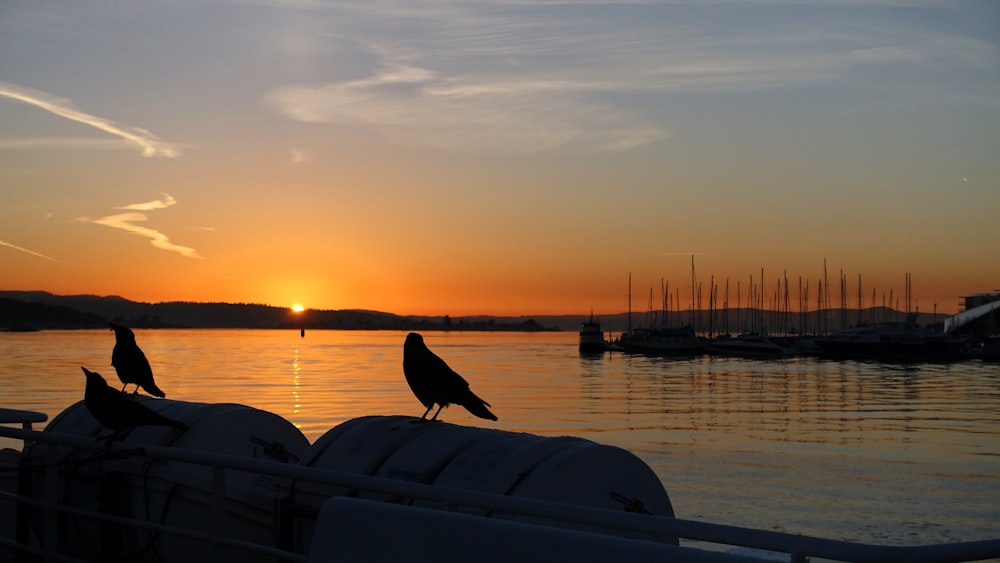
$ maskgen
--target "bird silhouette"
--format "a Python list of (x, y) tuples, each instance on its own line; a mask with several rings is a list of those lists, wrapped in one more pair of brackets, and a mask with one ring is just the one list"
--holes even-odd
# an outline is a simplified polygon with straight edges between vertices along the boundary
[(421, 335), (416, 333), (409, 333), (404, 341), (403, 360), (403, 369), (405, 378), (415, 396), (427, 409), (420, 418), (424, 419), (436, 403), (440, 406), (430, 420), (435, 420), (442, 409), (450, 404), (459, 404), (478, 417), (495, 421), (499, 419), (488, 409), (491, 405), (472, 392), (467, 381), (449, 367), (447, 363), (427, 348)]
[(111, 364), (115, 369), (120, 380), (123, 384), (122, 393), (129, 384), (136, 384), (136, 393), (140, 387), (151, 395), (158, 397), (165, 397), (165, 393), (156, 386), (150, 365), (146, 357), (135, 341), (135, 336), (132, 330), (127, 327), (113, 323), (108, 323), (115, 334), (116, 342), (112, 352), (112, 359)]
[(103, 376), (99, 373), (90, 371), (81, 366), (86, 378), (84, 401), (86, 407), (97, 421), (114, 432), (111, 437), (114, 437), (137, 426), (168, 426), (182, 432), (188, 428), (186, 424), (163, 416), (146, 406), (109, 386)]

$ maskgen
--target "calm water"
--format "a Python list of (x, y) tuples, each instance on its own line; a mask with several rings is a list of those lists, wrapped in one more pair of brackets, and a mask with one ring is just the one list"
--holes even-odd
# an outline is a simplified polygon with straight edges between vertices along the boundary
[[(884, 544), (913, 544), (1000, 538), (1000, 365), (978, 363), (902, 365), (798, 359), (771, 361), (708, 358), (677, 360), (618, 355), (589, 358), (577, 354), (575, 333), (426, 333), (426, 343), (469, 380), (474, 391), (492, 403), (501, 422), (481, 421), (455, 406), (441, 413), (446, 421), (547, 435), (574, 435), (628, 449), (646, 461), (662, 479), (678, 517)], [(311, 441), (345, 420), (369, 414), (421, 414), (424, 410), (409, 391), (401, 372), (403, 332), (310, 331), (302, 339), (297, 332), (244, 330), (136, 330), (137, 339), (153, 365), (158, 384), (173, 399), (207, 402), (236, 402), (275, 412), (293, 422)], [(118, 382), (109, 361), (114, 338), (110, 330), (0, 333), (0, 406), (43, 411), (51, 417), (83, 397), (84, 380), (80, 365), (103, 373), (112, 384)]]

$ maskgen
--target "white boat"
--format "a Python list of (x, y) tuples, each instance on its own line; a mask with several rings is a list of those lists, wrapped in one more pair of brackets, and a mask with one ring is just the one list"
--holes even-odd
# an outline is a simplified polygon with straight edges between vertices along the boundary
[(982, 359), (992, 361), (1000, 361), (1000, 335), (993, 335), (984, 338), (982, 342)]
[(777, 338), (764, 335), (752, 334), (745, 334), (732, 337), (727, 335), (718, 337), (711, 341), (706, 347), (706, 351), (711, 354), (756, 358), (778, 358), (795, 356), (797, 352), (794, 347)]
[(31, 427), (48, 419), (43, 413), (0, 408), (0, 437), (22, 441), (24, 450), (0, 449), (0, 560), (189, 562), (193, 561), (310, 562), (333, 561), (479, 562), (606, 561), (630, 560), (742, 563), (776, 559), (807, 561), (810, 557), (843, 561), (932, 560), (947, 563), (1000, 557), (1000, 539), (924, 546), (882, 546), (678, 519), (658, 477), (640, 458), (623, 449), (572, 437), (552, 437), (418, 420), (402, 416), (365, 416), (343, 422), (310, 444), (291, 423), (274, 414), (241, 405), (191, 403), (166, 399), (136, 398), (159, 412), (188, 425), (181, 435), (169, 427), (139, 427), (111, 442), (81, 402), (70, 406), (39, 432)]
[(904, 321), (882, 323), (852, 327), (815, 340), (823, 356), (838, 359), (860, 359), (906, 361), (936, 361), (959, 360), (972, 358), (974, 350), (974, 340), (969, 337), (957, 336), (951, 332), (935, 332), (916, 324), (917, 313), (910, 313)]
[(579, 332), (579, 352), (582, 354), (596, 354), (605, 352), (608, 348), (607, 344), (604, 338), (600, 322), (595, 319), (592, 312), (588, 320), (584, 321), (581, 325)]
[(626, 332), (621, 335), (618, 342), (624, 352), (650, 355), (671, 356), (694, 356), (705, 353), (706, 339), (697, 336), (690, 324), (680, 326), (659, 326), (648, 329), (635, 329)]

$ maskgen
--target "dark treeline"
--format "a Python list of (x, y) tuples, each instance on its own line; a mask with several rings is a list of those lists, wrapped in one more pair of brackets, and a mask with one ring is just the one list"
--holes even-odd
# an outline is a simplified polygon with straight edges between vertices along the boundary
[(20, 331), (29, 330), (76, 328), (97, 328), (108, 327), (107, 322), (102, 316), (77, 310), (70, 307), (0, 298), (0, 330)]
[(170, 302), (153, 304), (130, 301), (119, 297), (77, 296), (60, 296), (44, 292), (22, 292), (0, 291), (0, 330), (71, 329), (106, 328), (110, 321), (134, 328), (226, 328), (295, 329), (386, 330), (538, 331), (561, 330), (556, 326), (544, 326), (534, 319), (522, 317), (496, 317), (404, 316), (381, 312), (360, 310), (307, 310), (298, 314), (287, 308), (256, 304)]
[[(407, 316), (368, 310), (308, 310), (297, 314), (286, 308), (259, 304), (171, 302), (152, 304), (132, 301), (116, 296), (61, 296), (39, 291), (26, 292), (0, 291), (0, 330), (105, 328), (109, 320), (135, 328), (233, 328), (444, 331), (529, 331), (576, 330), (589, 315), (542, 315), (514, 317), (477, 316)], [(750, 332), (775, 334), (827, 334), (852, 326), (904, 320), (906, 313), (885, 307), (874, 307), (861, 310), (842, 308), (798, 312), (737, 308), (714, 310), (653, 311), (596, 315), (606, 333), (616, 333), (632, 328), (646, 328), (655, 325), (673, 325), (690, 324), (699, 334), (716, 335), (725, 333), (736, 334)], [(948, 315), (919, 312), (916, 323), (926, 326), (939, 325)]]

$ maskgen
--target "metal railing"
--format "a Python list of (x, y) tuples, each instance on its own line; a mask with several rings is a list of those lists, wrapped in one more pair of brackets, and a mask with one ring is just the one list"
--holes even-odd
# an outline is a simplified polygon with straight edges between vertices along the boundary
[[(19, 510), (17, 538), (0, 537), (0, 545), (21, 554), (37, 555), (47, 561), (85, 561), (59, 552), (60, 515), (73, 515), (203, 542), (215, 561), (224, 560), (226, 547), (290, 562), (308, 562), (308, 552), (230, 538), (224, 534), (227, 477), (231, 472), (238, 471), (358, 491), (374, 492), (401, 499), (416, 499), (441, 505), (449, 510), (476, 509), (528, 518), (535, 523), (543, 521), (550, 526), (575, 528), (672, 544), (681, 538), (725, 546), (751, 548), (787, 554), (790, 561), (806, 561), (810, 557), (849, 562), (886, 561), (938, 562), (945, 563), (1000, 558), (1000, 539), (968, 542), (912, 546), (884, 546), (626, 512), (389, 479), (308, 466), (235, 456), (208, 451), (153, 445), (134, 447), (71, 434), (31, 430), (31, 422), (45, 422), (45, 414), (0, 408), (0, 423), (22, 425), (22, 429), (0, 426), (0, 436), (21, 440), (40, 455), (20, 456), (16, 469), (20, 480), (32, 481), (41, 474), (41, 486), (19, 484), (17, 494), (0, 490), (0, 503), (13, 502)], [(56, 454), (58, 447), (71, 447), (78, 452), (93, 452), (89, 459), (109, 469), (130, 461), (168, 461), (205, 467), (211, 470), (211, 529), (195, 530), (73, 506), (55, 499), (61, 462)], [(31, 542), (20, 520), (28, 506), (42, 511), (41, 541)], [(32, 492), (42, 490), (42, 499)]]

